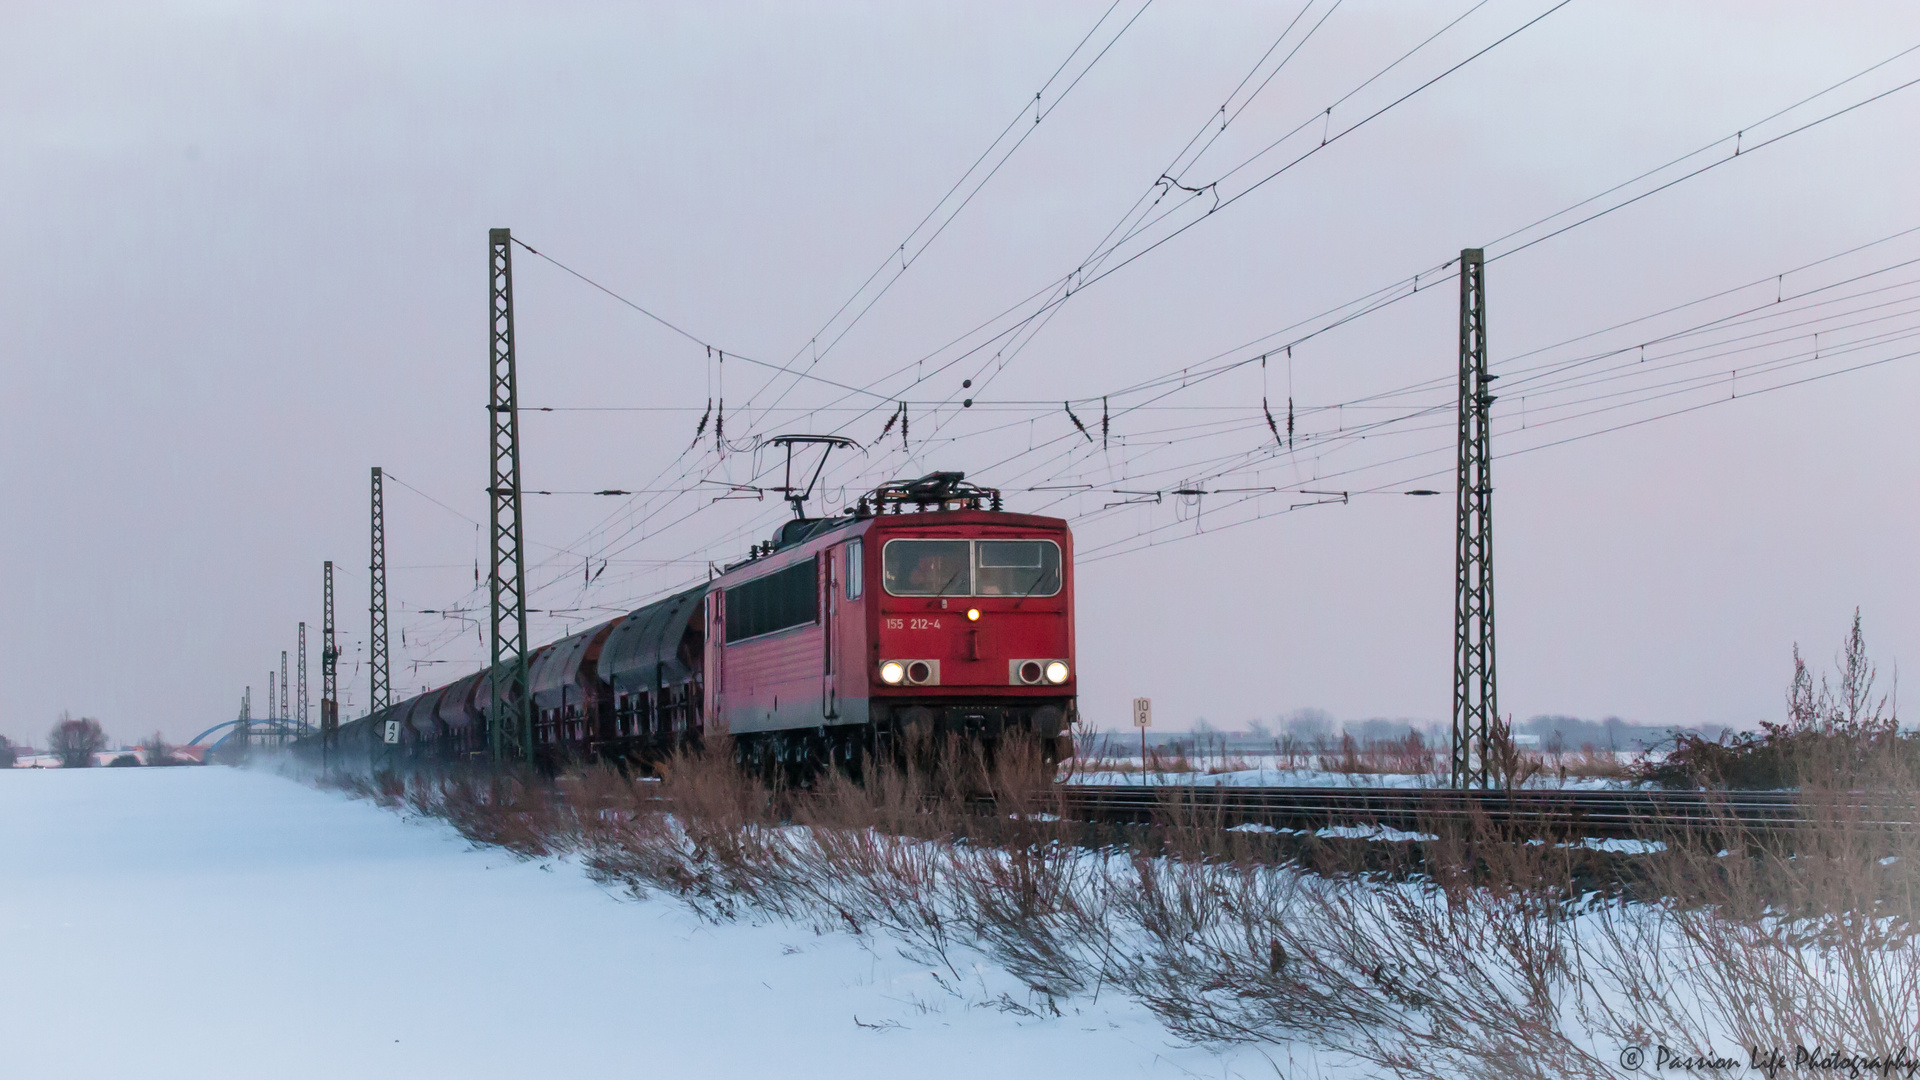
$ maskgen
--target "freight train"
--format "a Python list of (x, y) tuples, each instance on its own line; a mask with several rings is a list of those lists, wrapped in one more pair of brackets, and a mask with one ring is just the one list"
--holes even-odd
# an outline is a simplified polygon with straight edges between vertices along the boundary
[[(566, 761), (604, 761), (643, 768), (681, 749), (728, 737), (742, 763), (763, 768), (853, 767), (865, 756), (896, 753), (918, 734), (993, 742), (1012, 732), (1029, 733), (1057, 758), (1072, 754), (1071, 726), (1077, 721), (1071, 533), (1062, 519), (1003, 511), (999, 492), (969, 484), (961, 473), (941, 472), (877, 488), (839, 517), (793, 519), (711, 580), (538, 648), (528, 657), (536, 758), (550, 766)], [(335, 744), (345, 757), (363, 753), (376, 763), (456, 761), (486, 754), (491, 672), (479, 671), (341, 726)]]

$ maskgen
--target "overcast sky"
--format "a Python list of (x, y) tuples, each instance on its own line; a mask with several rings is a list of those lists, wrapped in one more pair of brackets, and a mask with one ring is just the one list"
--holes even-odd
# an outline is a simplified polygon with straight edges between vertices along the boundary
[[(527, 496), (540, 641), (695, 579), (769, 534), (786, 511), (727, 487), (776, 484), (756, 436), (837, 431), (874, 446), (828, 464), (826, 510), (889, 478), (948, 468), (1005, 488), (1009, 507), (1071, 517), (1081, 551), (1078, 639), (1085, 715), (1120, 726), (1129, 697), (1152, 695), (1160, 724), (1234, 726), (1312, 705), (1339, 716), (1444, 720), (1450, 709), (1458, 251), (1486, 246), (1491, 354), (1497, 371), (1495, 536), (1501, 710), (1689, 725), (1777, 717), (1795, 642), (1824, 664), (1858, 605), (1884, 676), (1920, 649), (1914, 407), (1920, 400), (1920, 260), (1919, 87), (1919, 46), (1920, 12), (1906, 4), (1616, 3), (1538, 0), (1236, 4), (1099, 0), (1041, 5), (9, 3), (0, 48), (1, 497), (9, 511), (0, 584), (0, 735), (38, 742), (61, 710), (99, 717), (113, 735), (187, 737), (256, 699), (306, 620), (316, 700), (322, 560), (335, 560), (348, 715), (365, 709), (369, 467), (385, 467), (396, 687), (411, 691), (472, 670), (485, 653), (474, 565), (485, 560), (486, 230), (501, 225), (555, 262), (515, 250), (522, 403), (522, 420), (527, 488), (643, 494)], [(725, 397), (725, 447), (691, 444), (709, 399)], [(680, 334), (561, 270), (560, 263), (674, 324)]]

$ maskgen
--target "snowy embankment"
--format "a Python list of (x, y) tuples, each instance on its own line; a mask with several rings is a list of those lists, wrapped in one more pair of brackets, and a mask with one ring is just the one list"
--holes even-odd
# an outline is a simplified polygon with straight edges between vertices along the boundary
[[(1114, 993), (1062, 1003), (1058, 1018), (996, 965), (972, 963), (965, 984), (902, 959), (885, 940), (814, 934), (794, 926), (704, 923), (670, 900), (620, 900), (564, 860), (521, 861), (498, 849), (476, 849), (444, 822), (411, 819), (261, 770), (220, 768), (0, 771), (0, 925), (9, 929), (0, 1011), (13, 1037), (1, 1058), (6, 1075), (41, 1078), (152, 1077), (701, 1077), (1085, 1077), (1274, 1076), (1276, 1047), (1212, 1050), (1182, 1046), (1145, 1009)], [(1313, 1069), (1307, 1051), (1292, 1064)]]

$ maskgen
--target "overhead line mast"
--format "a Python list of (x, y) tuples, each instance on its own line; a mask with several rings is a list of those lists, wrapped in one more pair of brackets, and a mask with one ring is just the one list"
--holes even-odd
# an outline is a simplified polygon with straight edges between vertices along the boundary
[(489, 397), (491, 566), (490, 582), (491, 646), (489, 732), (491, 753), (497, 761), (515, 753), (525, 760), (533, 759), (532, 724), (528, 666), (522, 500), (518, 434), (517, 380), (514, 336), (510, 229), (490, 229), (490, 393)]
[(1488, 374), (1483, 249), (1472, 248), (1461, 251), (1460, 287), (1456, 573), (1456, 636), (1450, 779), (1454, 787), (1487, 787), (1489, 782), (1488, 740), (1492, 726), (1498, 722), (1495, 669), (1489, 414), (1494, 397), (1488, 387), (1495, 377)]
[(377, 712), (390, 706), (388, 650), (386, 567), (384, 530), (383, 473), (380, 466), (371, 470), (370, 642), (370, 690), (369, 713)]
[(298, 625), (298, 650), (297, 673), (298, 682), (297, 699), (296, 732), (301, 737), (305, 737), (309, 729), (309, 709), (306, 624), (302, 620)]
[(323, 768), (327, 766), (339, 725), (339, 710), (337, 672), (339, 652), (335, 639), (335, 617), (333, 563), (329, 560), (324, 562), (323, 613), (321, 644), (321, 667), (322, 677), (320, 715), (323, 756)]
[(243, 694), (238, 719), (230, 737), (235, 746), (234, 757), (243, 759), (249, 750), (251, 739), (251, 687), (247, 686)]

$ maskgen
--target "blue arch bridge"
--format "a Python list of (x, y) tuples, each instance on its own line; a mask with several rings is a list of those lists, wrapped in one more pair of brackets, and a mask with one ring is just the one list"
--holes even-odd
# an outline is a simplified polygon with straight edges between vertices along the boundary
[[(246, 748), (261, 747), (282, 747), (290, 744), (298, 737), (311, 730), (290, 719), (265, 718), (243, 721), (237, 719), (227, 720), (212, 726), (197, 735), (186, 744), (190, 746), (205, 746), (209, 755), (223, 750), (236, 750), (242, 748), (242, 737)], [(243, 722), (246, 728), (244, 738), (239, 734)], [(211, 743), (206, 741), (217, 734)]]

